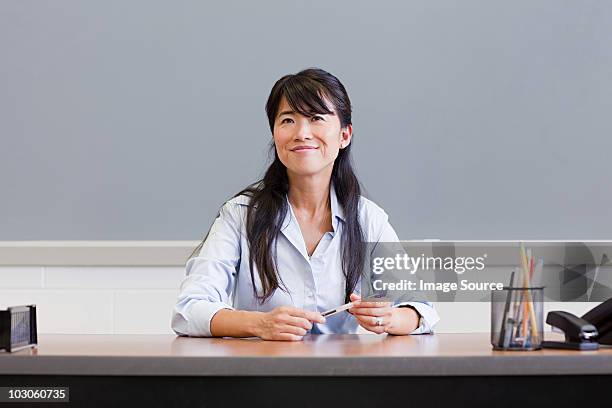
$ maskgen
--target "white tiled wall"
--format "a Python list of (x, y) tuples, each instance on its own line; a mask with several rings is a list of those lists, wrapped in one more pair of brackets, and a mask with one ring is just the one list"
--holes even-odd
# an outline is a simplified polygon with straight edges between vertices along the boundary
[[(39, 333), (138, 334), (154, 334), (173, 333), (170, 327), (171, 312), (178, 294), (178, 289), (185, 273), (183, 267), (70, 267), (0, 267), (0, 307), (28, 304), (36, 304)], [(485, 302), (435, 303), (441, 319), (435, 330), (439, 333), (488, 332), (490, 328), (490, 304)], [(549, 310), (563, 310), (581, 315), (598, 303), (569, 303), (545, 303), (544, 317)]]
[(184, 275), (184, 267), (72, 267), (0, 267), (0, 307), (33, 304), (37, 304), (37, 320), (39, 333), (136, 334), (173, 333), (170, 327), (171, 311), (177, 297), (180, 284)]
[[(0, 266), (0, 290), (14, 288), (42, 288), (43, 271), (43, 267), (4, 267)], [(0, 302), (2, 301), (0, 297)]]

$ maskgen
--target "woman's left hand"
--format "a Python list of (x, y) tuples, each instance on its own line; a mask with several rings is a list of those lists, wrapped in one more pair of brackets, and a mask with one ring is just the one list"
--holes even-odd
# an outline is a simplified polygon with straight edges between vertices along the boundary
[(393, 308), (391, 302), (362, 302), (360, 296), (355, 294), (351, 294), (350, 299), (355, 305), (348, 311), (355, 316), (361, 327), (371, 332), (379, 334), (387, 332), (390, 328), (394, 326), (394, 320), (396, 308)]

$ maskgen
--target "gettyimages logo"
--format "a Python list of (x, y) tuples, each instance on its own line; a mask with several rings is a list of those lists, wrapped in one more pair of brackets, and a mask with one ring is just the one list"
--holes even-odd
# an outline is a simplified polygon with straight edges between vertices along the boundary
[(525, 263), (525, 251), (520, 241), (493, 241), (487, 242), (465, 241), (431, 243), (423, 242), (400, 241), (396, 242), (369, 242), (361, 281), (362, 293), (382, 293), (398, 301), (409, 299), (424, 299), (428, 301), (479, 301), (488, 302), (491, 298), (491, 291), (502, 290), (504, 286), (509, 286), (512, 272), (518, 269), (528, 270), (528, 285), (535, 287), (544, 287), (544, 301), (569, 301), (584, 302), (603, 301), (612, 297), (612, 242), (597, 241), (589, 242), (533, 241), (525, 243), (527, 258), (534, 261)]
[(388, 270), (406, 271), (413, 275), (419, 271), (430, 271), (434, 270), (443, 271), (452, 271), (458, 274), (462, 274), (467, 271), (482, 271), (486, 267), (484, 262), (487, 257), (486, 253), (478, 257), (455, 257), (425, 256), (425, 254), (415, 257), (409, 255), (405, 254), (397, 254), (393, 257), (376, 257), (372, 259), (372, 273), (379, 275)]

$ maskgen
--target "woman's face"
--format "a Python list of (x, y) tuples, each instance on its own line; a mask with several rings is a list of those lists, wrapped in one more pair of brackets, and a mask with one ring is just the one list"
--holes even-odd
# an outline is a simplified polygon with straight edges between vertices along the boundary
[(293, 111), (284, 97), (280, 104), (274, 124), (273, 136), (277, 153), (281, 161), (287, 168), (290, 173), (301, 176), (310, 176), (325, 172), (331, 173), (332, 168), (340, 149), (347, 147), (350, 142), (352, 134), (352, 126), (350, 125), (343, 129), (331, 103), (326, 100), (326, 104), (335, 113), (331, 114), (316, 114), (311, 117), (307, 117)]

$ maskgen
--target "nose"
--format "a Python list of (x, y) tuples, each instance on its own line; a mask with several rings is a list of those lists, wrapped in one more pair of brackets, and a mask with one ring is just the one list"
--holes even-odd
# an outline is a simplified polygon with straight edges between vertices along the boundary
[(303, 140), (312, 139), (312, 134), (309, 120), (301, 120), (300, 119), (298, 128), (295, 136), (295, 140)]

